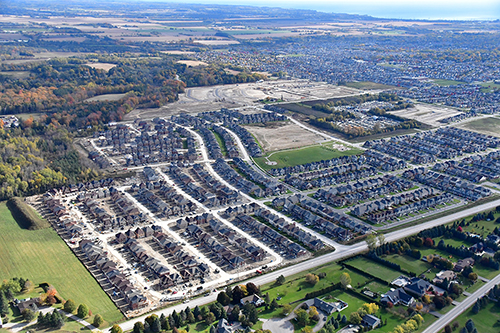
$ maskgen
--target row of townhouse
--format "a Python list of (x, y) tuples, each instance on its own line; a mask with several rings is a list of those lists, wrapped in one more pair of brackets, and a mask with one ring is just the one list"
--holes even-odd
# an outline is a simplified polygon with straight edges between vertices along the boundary
[(223, 261), (227, 263), (230, 267), (235, 268), (241, 267), (245, 265), (245, 260), (241, 257), (232, 253), (227, 247), (221, 244), (212, 236), (205, 232), (197, 225), (191, 224), (185, 229), (189, 236), (198, 241), (200, 245), (208, 251), (214, 256)]
[(282, 231), (296, 239), (312, 250), (317, 251), (324, 247), (324, 243), (316, 237), (310, 233), (297, 226), (297, 224), (288, 222), (284, 219), (273, 213), (267, 209), (260, 208), (255, 211), (255, 215), (263, 219), (274, 227), (281, 231)]
[(182, 188), (186, 192), (199, 202), (208, 207), (216, 207), (221, 205), (221, 202), (217, 196), (217, 195), (196, 184), (193, 178), (187, 174), (180, 168), (176, 166), (171, 166), (170, 169), (169, 174), (173, 180), (177, 182)]
[(179, 193), (172, 187), (165, 183), (160, 188), (157, 193), (158, 194), (163, 197), (170, 206), (173, 216), (177, 216), (186, 214), (192, 212), (196, 211), (197, 207), (195, 203), (190, 201), (190, 200)]
[(436, 206), (442, 204), (452, 201), (455, 198), (449, 193), (442, 193), (435, 196), (418, 201), (414, 202), (394, 208), (390, 208), (386, 210), (382, 211), (377, 211), (366, 215), (366, 218), (370, 221), (374, 223), (380, 223), (413, 213), (417, 212), (421, 210), (428, 209)]
[(47, 192), (48, 195), (67, 194), (81, 192), (91, 191), (95, 189), (103, 189), (108, 188), (114, 185), (115, 183), (114, 179), (110, 178), (105, 178), (107, 179), (95, 180), (91, 181), (82, 183), (65, 185), (58, 189), (52, 189)]
[(135, 288), (127, 277), (116, 267), (116, 263), (109, 259), (103, 249), (95, 242), (88, 240), (82, 240), (79, 244), (79, 249), (84, 256), (103, 273), (107, 281), (112, 285), (115, 290), (112, 296), (117, 296), (116, 291), (118, 291), (129, 305), (130, 309), (135, 310), (148, 306), (149, 303), (147, 299), (140, 291)]
[(164, 257), (168, 257), (176, 263), (173, 267), (174, 271), (170, 274), (165, 275), (160, 278), (159, 284), (161, 288), (167, 288), (193, 280), (203, 279), (210, 274), (210, 269), (207, 264), (197, 261), (194, 256), (184, 250), (181, 245), (162, 232), (155, 232), (153, 239), (161, 248), (166, 250), (169, 255)]
[(274, 207), (278, 208), (282, 207), (283, 211), (302, 221), (307, 225), (313, 226), (317, 230), (324, 232), (326, 236), (333, 239), (337, 239), (341, 241), (347, 241), (353, 238), (352, 232), (333, 223), (319, 216), (314, 214), (310, 211), (299, 206), (299, 198), (296, 196), (292, 196), (285, 199), (278, 198), (274, 199), (272, 203)]
[(286, 187), (278, 181), (272, 178), (268, 177), (262, 173), (259, 172), (254, 169), (246, 162), (239, 158), (235, 158), (234, 161), (239, 170), (249, 177), (249, 179), (258, 184), (265, 187), (266, 196), (271, 195), (277, 195), (286, 193)]
[(404, 160), (399, 160), (390, 156), (387, 156), (376, 151), (371, 149), (365, 151), (363, 155), (366, 157), (366, 163), (377, 168), (381, 169), (385, 171), (393, 171), (407, 168), (407, 164)]
[(477, 186), (470, 183), (465, 180), (462, 180), (456, 177), (452, 177), (434, 172), (422, 167), (406, 171), (403, 173), (403, 177), (407, 178), (438, 189), (445, 191), (472, 201), (478, 200), (491, 194), (491, 190), (481, 186)]
[(474, 183), (478, 183), (483, 181), (493, 176), (493, 174), (489, 172), (485, 172), (474, 166), (458, 161), (453, 160), (449, 161), (446, 161), (442, 163), (437, 163), (433, 166), (433, 170), (450, 175), (459, 177), (470, 181)]
[(367, 203), (356, 206), (351, 212), (355, 215), (361, 217), (371, 213), (388, 209), (392, 207), (399, 206), (403, 205), (409, 202), (414, 202), (422, 200), (429, 197), (439, 195), (437, 194), (441, 193), (433, 188), (420, 188), (413, 191), (402, 193), (402, 194), (384, 197), (383, 199), (377, 200)]
[(266, 258), (267, 254), (264, 250), (254, 244), (248, 239), (242, 236), (235, 232), (235, 231), (216, 219), (211, 219), (209, 222), (210, 227), (218, 234), (226, 240), (231, 244), (243, 250), (245, 254), (255, 262), (261, 261)]
[(233, 224), (242, 228), (256, 233), (260, 235), (260, 238), (271, 246), (277, 247), (279, 251), (286, 253), (288, 258), (293, 259), (307, 254), (308, 252), (302, 247), (268, 226), (258, 221), (254, 218), (248, 215), (242, 214), (236, 216), (232, 221)]
[(214, 125), (213, 124), (212, 129), (212, 130), (222, 137), (227, 153), (227, 157), (230, 158), (235, 158), (240, 156), (239, 151), (237, 145), (232, 136), (226, 129), (220, 126)]
[(276, 168), (268, 170), (271, 175), (277, 177), (295, 173), (299, 173), (329, 168), (336, 166), (347, 164), (362, 164), (366, 162), (366, 156), (362, 155), (352, 155), (348, 156), (344, 156), (328, 160), (324, 160), (316, 162), (312, 162), (295, 166), (289, 167), (280, 168)]
[(238, 135), (244, 145), (252, 157), (259, 157), (263, 155), (262, 150), (254, 137), (248, 130), (241, 126), (236, 124), (226, 124), (226, 128), (227, 127)]
[(235, 204), (240, 198), (239, 193), (236, 191), (231, 189), (220, 181), (212, 176), (205, 168), (203, 164), (195, 164), (192, 168), (192, 172), (197, 176), (200, 181), (211, 189), (216, 195), (222, 205)]
[(284, 116), (279, 114), (266, 112), (264, 113), (259, 113), (243, 114), (238, 111), (225, 108), (221, 108), (221, 111), (212, 111), (199, 113), (198, 116), (208, 121), (216, 123), (223, 123), (225, 124), (234, 123), (242, 125), (245, 124), (264, 123), (278, 121), (284, 121), (288, 119)]
[(248, 194), (253, 195), (256, 197), (265, 197), (266, 193), (264, 190), (254, 183), (246, 179), (237, 172), (223, 159), (217, 159), (213, 165), (214, 170), (232, 185), (241, 191)]
[(380, 177), (368, 179), (345, 185), (341, 185), (325, 189), (320, 189), (314, 193), (314, 197), (319, 201), (330, 204), (336, 207), (340, 207), (357, 203), (360, 201), (380, 197), (395, 192), (399, 192), (407, 190), (414, 186), (412, 182), (392, 175), (385, 175)]
[(197, 125), (193, 128), (196, 130), (200, 133), (202, 137), (205, 142), (205, 145), (208, 151), (209, 155), (212, 159), (222, 158), (223, 156), (221, 148), (216, 138), (214, 133), (208, 128), (209, 124), (200, 124), (202, 125)]
[[(337, 184), (369, 177), (376, 175), (378, 173), (377, 169), (371, 166), (363, 165), (350, 165), (352, 167), (337, 169), (341, 171), (345, 171), (344, 173), (322, 176), (322, 173), (319, 171), (310, 177), (318, 176), (317, 178), (308, 180), (301, 180), (301, 174), (295, 174), (297, 175), (290, 174), (285, 176), (284, 181), (288, 184), (302, 190), (307, 190), (320, 187), (336, 185)], [(326, 174), (329, 171), (325, 171)]]
[(400, 141), (391, 141), (383, 139), (378, 140), (366, 141), (363, 147), (373, 149), (379, 151), (383, 153), (397, 157), (415, 164), (425, 164), (435, 162), (436, 158), (432, 155), (425, 153), (407, 146)]

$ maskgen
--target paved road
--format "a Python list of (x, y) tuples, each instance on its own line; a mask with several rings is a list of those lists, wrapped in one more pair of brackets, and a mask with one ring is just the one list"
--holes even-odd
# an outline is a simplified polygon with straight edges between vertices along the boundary
[(492, 288), (496, 285), (500, 283), (500, 275), (498, 275), (493, 279), (491, 280), (470, 296), (465, 299), (459, 306), (455, 307), (436, 321), (425, 330), (421, 333), (434, 333), (438, 332), (442, 329), (448, 324), (455, 318), (467, 310), (471, 306), (475, 303), (477, 299), (483, 296)]

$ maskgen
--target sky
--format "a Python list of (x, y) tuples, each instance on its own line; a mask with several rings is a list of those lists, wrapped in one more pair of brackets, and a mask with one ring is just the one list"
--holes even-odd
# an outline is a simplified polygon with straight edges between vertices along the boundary
[(491, 20), (500, 19), (500, 0), (310, 0), (308, 1), (302, 0), (195, 0), (173, 1), (178, 2), (245, 5), (280, 7), (289, 8), (311, 9), (326, 12), (368, 15), (376, 17), (410, 19), (447, 19), (470, 20)]

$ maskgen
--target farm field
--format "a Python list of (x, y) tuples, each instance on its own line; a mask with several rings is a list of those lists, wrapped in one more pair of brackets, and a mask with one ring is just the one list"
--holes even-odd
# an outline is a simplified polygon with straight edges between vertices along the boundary
[(428, 104), (422, 103), (416, 103), (413, 108), (388, 112), (391, 114), (410, 119), (413, 119), (425, 124), (436, 127), (443, 125), (439, 121), (442, 119), (457, 115), (462, 113), (462, 111), (451, 107), (447, 107)]
[(500, 119), (493, 117), (485, 117), (473, 121), (467, 122), (456, 127), (460, 128), (465, 129), (477, 132), (488, 135), (500, 136)]
[[(360, 149), (352, 148), (350, 150), (342, 151), (331, 148), (325, 148), (326, 144), (322, 145), (318, 145), (297, 149), (275, 152), (263, 157), (255, 158), (255, 162), (264, 169), (267, 170), (273, 168), (280, 168), (324, 160), (326, 160), (343, 156), (347, 156), (359, 154), (362, 152)], [(270, 165), (266, 164), (267, 160), (277, 162), (277, 165)]]
[(20, 228), (10, 213), (5, 202), (0, 202), (0, 255), (2, 259), (0, 263), (0, 279), (7, 279), (15, 277), (21, 277), (29, 279), (37, 285), (44, 282), (52, 284), (64, 299), (72, 298), (77, 304), (82, 303), (87, 304), (94, 314), (100, 313), (110, 324), (123, 318), (120, 312), (94, 279), (52, 228), (32, 231)]

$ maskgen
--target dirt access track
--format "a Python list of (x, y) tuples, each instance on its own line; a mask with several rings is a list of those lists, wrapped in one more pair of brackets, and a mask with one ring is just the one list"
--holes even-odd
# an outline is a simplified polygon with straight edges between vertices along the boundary
[(292, 122), (286, 121), (288, 122), (279, 122), (269, 123), (266, 125), (260, 124), (243, 126), (255, 136), (262, 147), (265, 153), (286, 149), (297, 148), (311, 145), (328, 141), (322, 136), (306, 130)]

